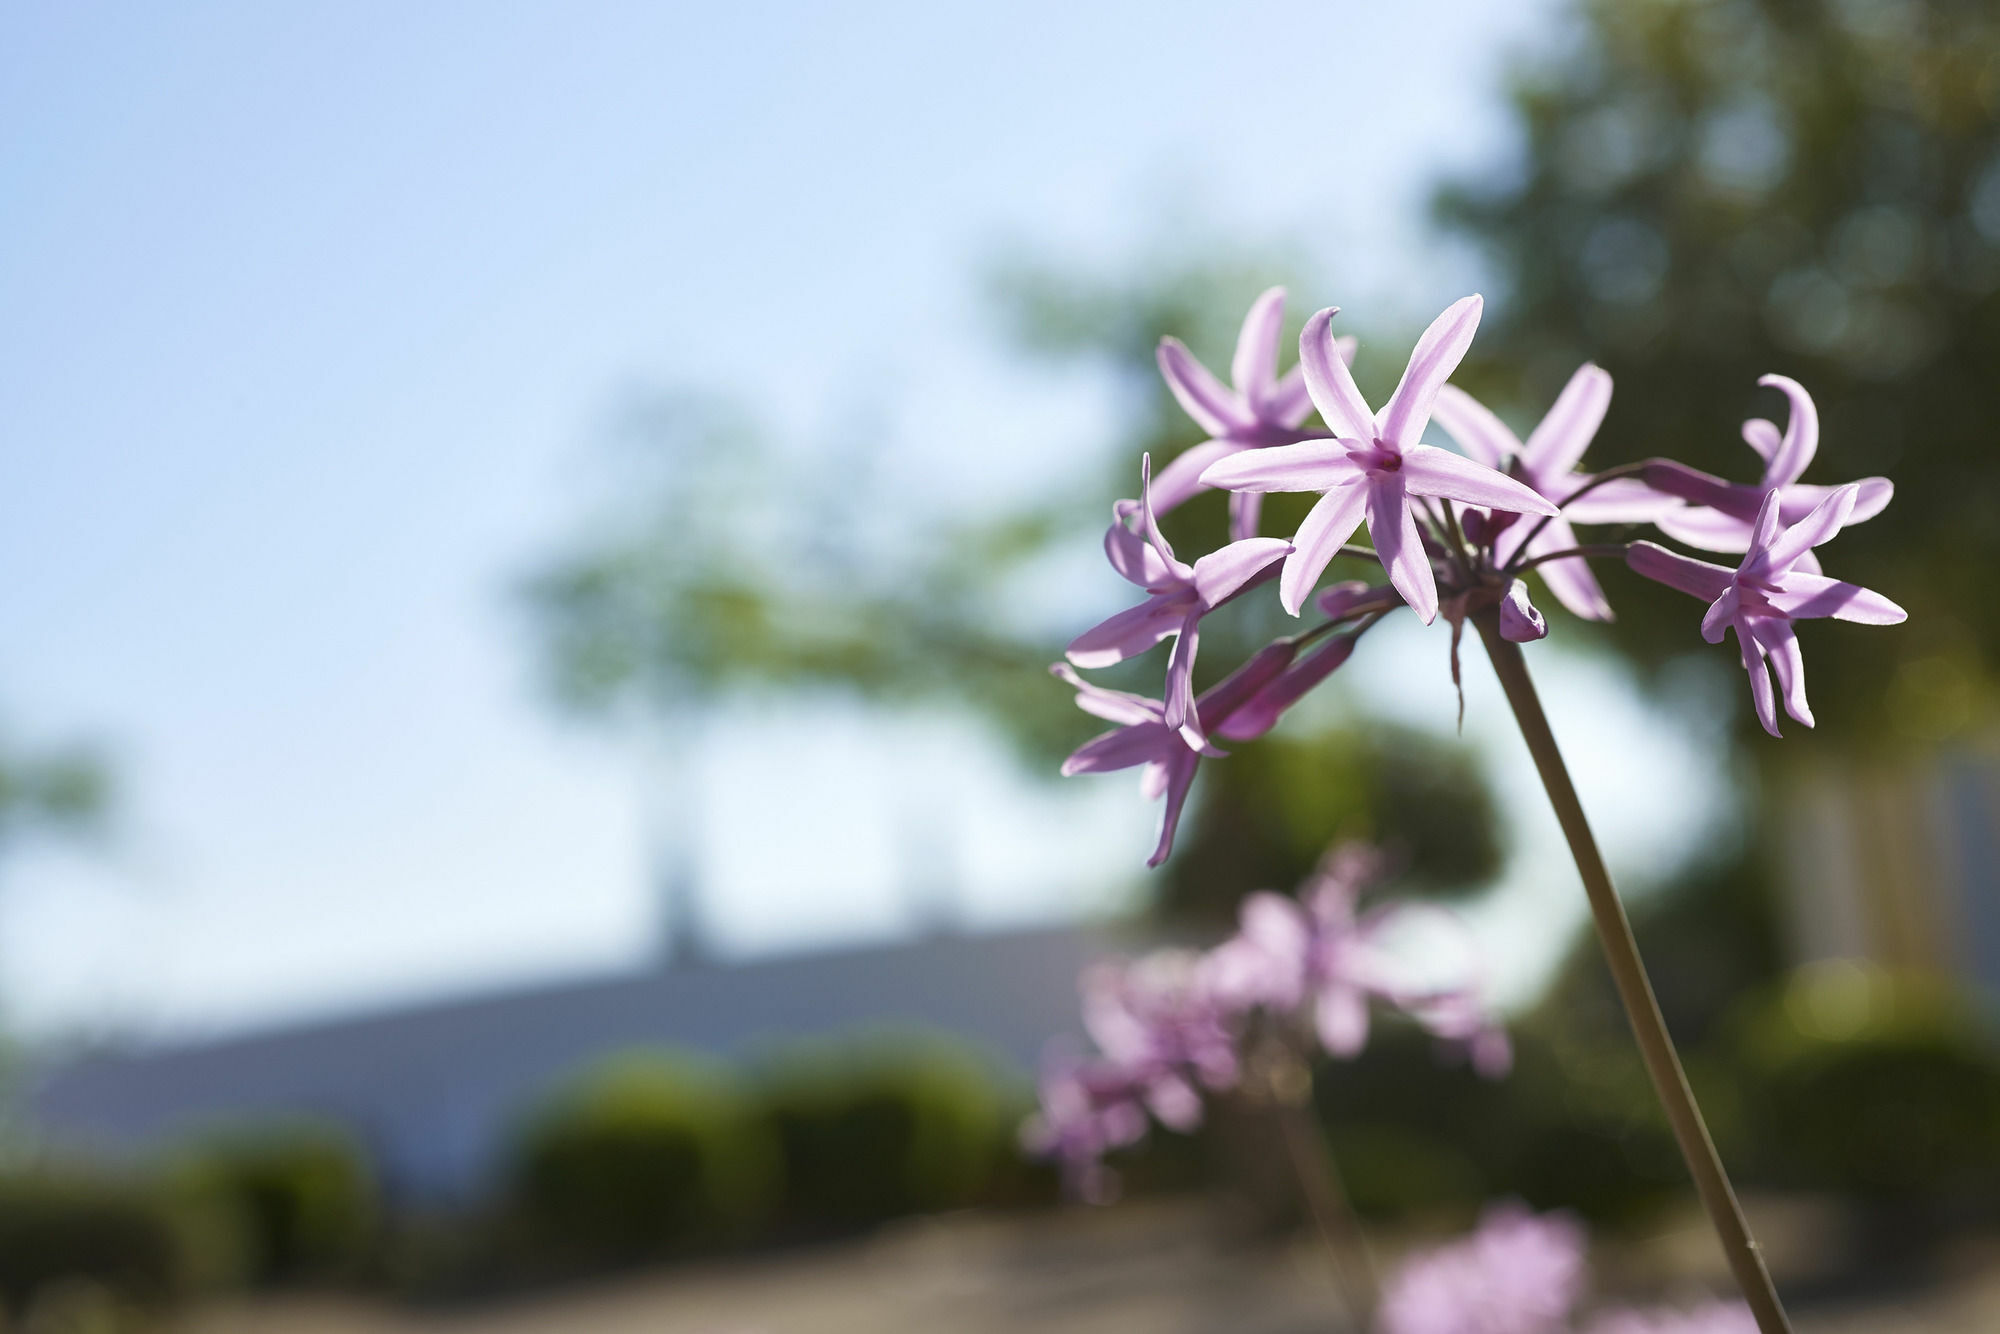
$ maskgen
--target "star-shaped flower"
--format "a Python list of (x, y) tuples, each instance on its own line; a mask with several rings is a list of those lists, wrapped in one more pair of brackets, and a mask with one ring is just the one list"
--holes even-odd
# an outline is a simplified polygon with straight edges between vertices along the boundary
[(1199, 748), (1203, 743), (1194, 709), (1193, 676), (1200, 620), (1209, 612), (1248, 589), (1292, 549), (1283, 539), (1248, 537), (1200, 558), (1191, 566), (1179, 560), (1158, 528), (1153, 504), (1149, 455), (1142, 459), (1142, 484), (1139, 514), (1141, 532), (1135, 533), (1124, 519), (1116, 516), (1104, 539), (1107, 558), (1120, 575), (1149, 592), (1146, 601), (1118, 613), (1072, 640), (1065, 653), (1073, 664), (1088, 669), (1109, 666), (1150, 649), (1166, 637), (1177, 637), (1167, 669), (1164, 722), (1186, 733), (1190, 745)]
[[(1608, 480), (1572, 504), (1564, 503), (1593, 478), (1575, 469), (1602, 422), (1612, 394), (1611, 376), (1588, 362), (1577, 370), (1525, 443), (1478, 400), (1450, 383), (1439, 390), (1432, 416), (1474, 460), (1510, 474), (1565, 511), (1541, 527), (1531, 540), (1526, 537), (1533, 524), (1512, 523), (1491, 532), (1495, 559), (1504, 566), (1523, 554), (1530, 558), (1578, 545), (1571, 523), (1647, 522), (1676, 504), (1636, 478)], [(1586, 561), (1579, 557), (1549, 562), (1536, 567), (1551, 591), (1566, 608), (1584, 619), (1611, 621), (1612, 611)]]
[[(1168, 512), (1204, 488), (1199, 479), (1210, 463), (1244, 450), (1294, 443), (1318, 433), (1302, 427), (1313, 407), (1299, 366), (1279, 377), (1276, 372), (1286, 293), (1284, 287), (1272, 287), (1256, 298), (1241, 328), (1231, 370), (1232, 386), (1223, 386), (1176, 337), (1162, 338), (1157, 355), (1160, 371), (1175, 398), (1211, 439), (1179, 455), (1161, 471), (1155, 493), (1157, 512)], [(1241, 538), (1256, 535), (1262, 495), (1248, 492), (1230, 496), (1231, 537)], [(1356, 340), (1347, 338), (1336, 340), (1342, 359), (1352, 361)]]
[[(1050, 672), (1077, 690), (1076, 704), (1085, 711), (1120, 726), (1085, 743), (1065, 760), (1060, 771), (1065, 776), (1142, 767), (1141, 788), (1148, 799), (1165, 798), (1159, 842), (1146, 865), (1157, 868), (1169, 854), (1184, 804), (1201, 757), (1224, 754), (1210, 743), (1189, 741), (1188, 729), (1168, 726), (1163, 702), (1085, 682), (1067, 663), (1053, 665)], [(1292, 642), (1280, 640), (1259, 651), (1246, 664), (1196, 699), (1195, 718), (1199, 734), (1206, 737), (1283, 672), (1297, 652)]]
[[(1782, 436), (1774, 423), (1757, 417), (1743, 422), (1743, 439), (1767, 461), (1762, 479), (1755, 485), (1735, 484), (1675, 461), (1659, 460), (1648, 466), (1643, 477), (1648, 485), (1689, 502), (1689, 508), (1667, 510), (1651, 521), (1671, 536), (1699, 549), (1730, 553), (1747, 551), (1762, 504), (1773, 493), (1780, 498), (1780, 523), (1796, 524), (1831, 495), (1833, 488), (1796, 481), (1815, 456), (1819, 438), (1819, 422), (1814, 402), (1803, 386), (1788, 377), (1771, 374), (1761, 377), (1758, 384), (1780, 389), (1790, 401), (1790, 415)], [(1887, 478), (1875, 477), (1848, 484), (1858, 489), (1849, 523), (1858, 523), (1879, 514), (1893, 498), (1894, 486)], [(1800, 568), (1810, 571), (1818, 567), (1808, 552)]]
[(1202, 475), (1203, 483), (1244, 491), (1318, 491), (1324, 493), (1300, 526), (1280, 577), (1280, 602), (1295, 616), (1332, 557), (1366, 518), (1376, 551), (1393, 584), (1427, 625), (1437, 617), (1438, 601), (1435, 581), (1414, 511), (1420, 497), (1433, 496), (1512, 513), (1554, 515), (1556, 507), (1523, 484), (1471, 460), (1419, 442), (1440, 389), (1466, 353), (1483, 305), (1477, 295), (1458, 301), (1435, 320), (1420, 339), (1398, 387), (1379, 414), (1371, 411), (1337, 352), (1330, 329), (1333, 308), (1315, 313), (1301, 335), (1301, 362), (1309, 394), (1335, 436), (1240, 453), (1211, 465)]
[(1828, 617), (1865, 624), (1887, 625), (1903, 622), (1908, 614), (1890, 599), (1861, 586), (1827, 577), (1804, 565), (1812, 548), (1828, 541), (1852, 518), (1863, 484), (1853, 483), (1836, 489), (1799, 521), (1787, 527), (1782, 524), (1783, 496), (1776, 489), (1764, 495), (1741, 566), (1734, 571), (1644, 542), (1633, 543), (1625, 559), (1634, 572), (1711, 602), (1702, 622), (1702, 633), (1709, 643), (1720, 643), (1729, 628), (1735, 629), (1759, 721), (1772, 736), (1780, 736), (1770, 675), (1775, 672), (1789, 715), (1809, 728), (1814, 722), (1805, 693), (1802, 654), (1791, 622), (1800, 619)]

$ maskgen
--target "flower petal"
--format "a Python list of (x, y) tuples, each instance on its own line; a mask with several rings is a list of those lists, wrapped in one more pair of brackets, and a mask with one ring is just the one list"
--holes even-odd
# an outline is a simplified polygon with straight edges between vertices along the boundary
[(1167, 726), (1180, 732), (1191, 748), (1200, 749), (1207, 744), (1198, 724), (1193, 685), (1193, 669), (1199, 643), (1200, 609), (1187, 613), (1180, 625), (1175, 643), (1169, 658), (1163, 695), (1164, 719)]
[(1172, 394), (1192, 419), (1212, 437), (1223, 437), (1255, 426), (1238, 395), (1221, 384), (1189, 351), (1177, 338), (1162, 338), (1157, 353), (1158, 366)]
[[(1858, 487), (1850, 484), (1838, 489), (1801, 521), (1785, 529), (1768, 542), (1756, 541), (1755, 545), (1763, 549), (1763, 559), (1768, 572), (1775, 574), (1785, 570), (1810, 548), (1823, 544), (1837, 534), (1845, 524), (1852, 511)], [(1766, 510), (1773, 528), (1778, 524), (1779, 496), (1774, 492), (1767, 504)], [(1759, 533), (1764, 525), (1764, 518), (1760, 516)]]
[(1521, 442), (1490, 409), (1456, 385), (1446, 384), (1438, 392), (1431, 416), (1473, 460), (1490, 468), (1501, 468), (1509, 456), (1521, 452)]
[(1142, 654), (1176, 631), (1186, 609), (1155, 596), (1140, 604), (1117, 613), (1074, 638), (1067, 647), (1065, 656), (1077, 667), (1087, 669), (1103, 668)]
[[(1551, 495), (1562, 505), (1564, 514), (1572, 523), (1599, 524), (1654, 522), (1659, 514), (1679, 510), (1681, 503), (1675, 498), (1662, 495), (1636, 477), (1611, 479), (1572, 502), (1559, 491)], [(1577, 485), (1564, 487), (1573, 496), (1582, 485), (1592, 479), (1582, 474), (1572, 474), (1569, 480)]]
[(1773, 422), (1759, 418), (1745, 420), (1741, 429), (1742, 438), (1768, 463), (1779, 453), (1781, 438), (1780, 430)]
[(1185, 750), (1175, 735), (1161, 723), (1149, 721), (1101, 734), (1081, 746), (1062, 763), (1061, 774), (1066, 777), (1086, 773), (1109, 772), (1155, 762), (1168, 752)]
[(1260, 295), (1252, 305), (1241, 328), (1233, 357), (1231, 373), (1234, 386), (1248, 404), (1252, 414), (1260, 419), (1275, 387), (1277, 362), (1284, 312), (1286, 292), (1282, 286), (1274, 286)]
[(1430, 418), (1434, 400), (1469, 348), (1483, 310), (1483, 299), (1475, 293), (1451, 305), (1434, 320), (1417, 343), (1399, 385), (1377, 418), (1377, 436), (1386, 443), (1405, 448), (1416, 444)]
[(1293, 539), (1293, 551), (1286, 558), (1280, 577), (1280, 603), (1290, 615), (1299, 616), (1304, 601), (1333, 557), (1361, 524), (1367, 502), (1367, 487), (1358, 480), (1328, 491), (1310, 510)]
[(1517, 643), (1532, 642), (1545, 638), (1548, 632), (1545, 620), (1529, 599), (1526, 587), (1518, 578), (1511, 582), (1500, 608), (1499, 626), (1502, 637)]
[(1735, 571), (1680, 554), (1650, 542), (1641, 541), (1631, 544), (1626, 553), (1626, 564), (1637, 574), (1706, 601), (1713, 601), (1734, 586)]
[(1293, 444), (1248, 450), (1226, 457), (1209, 466), (1200, 477), (1203, 485), (1237, 491), (1324, 491), (1360, 476), (1360, 468), (1351, 458), (1348, 445), (1332, 439), (1313, 439)]
[(1157, 868), (1170, 854), (1180, 818), (1199, 760), (1197, 755), (1183, 747), (1164, 763), (1164, 794), (1165, 802), (1159, 839), (1153, 854), (1148, 858), (1147, 866)]
[(1705, 640), (1713, 645), (1721, 643), (1729, 626), (1735, 622), (1740, 604), (1740, 596), (1733, 583), (1708, 608), (1701, 623), (1701, 631)]
[(1768, 374), (1759, 378), (1759, 385), (1780, 389), (1789, 399), (1790, 415), (1778, 449), (1770, 456), (1764, 480), (1766, 485), (1784, 486), (1795, 482), (1815, 456), (1819, 437), (1819, 423), (1815, 404), (1805, 389), (1796, 381), (1782, 375)]
[(1105, 554), (1113, 569), (1129, 582), (1144, 588), (1162, 587), (1171, 581), (1172, 573), (1143, 535), (1130, 526), (1129, 519), (1138, 515), (1139, 501), (1122, 499), (1114, 505), (1114, 522), (1107, 529), (1104, 540)]
[(1157, 701), (1128, 692), (1114, 690), (1083, 680), (1067, 662), (1051, 665), (1050, 673), (1077, 691), (1076, 704), (1082, 711), (1111, 722), (1127, 725), (1161, 721), (1163, 714), (1162, 705)]
[(1611, 376), (1594, 364), (1586, 363), (1575, 371), (1552, 407), (1529, 436), (1523, 451), (1523, 461), (1534, 476), (1552, 481), (1574, 470), (1600, 427), (1613, 393)]
[(1426, 625), (1435, 620), (1438, 608), (1435, 579), (1409, 503), (1401, 472), (1370, 481), (1367, 492), (1367, 516), (1374, 547), (1395, 588)]
[(1665, 509), (1653, 517), (1651, 522), (1670, 537), (1704, 550), (1727, 553), (1739, 553), (1749, 550), (1752, 522), (1714, 509), (1690, 505), (1685, 507)]
[(1748, 522), (1754, 519), (1763, 498), (1762, 489), (1755, 487), (1741, 486), (1673, 460), (1653, 459), (1646, 462), (1642, 476), (1647, 485), (1667, 495), (1678, 497), (1692, 504), (1715, 509)]
[(1816, 725), (1805, 692), (1803, 658), (1795, 632), (1787, 621), (1777, 618), (1745, 618), (1759, 644), (1767, 653), (1788, 713), (1795, 720), (1809, 727)]
[(1200, 480), (1203, 472), (1213, 463), (1249, 447), (1234, 440), (1208, 440), (1184, 450), (1162, 468), (1152, 481), (1151, 496), (1156, 515), (1168, 513), (1198, 493), (1208, 489)]
[(1192, 579), (1192, 569), (1177, 558), (1158, 526), (1156, 512), (1151, 501), (1151, 475), (1150, 454), (1142, 454), (1142, 484), (1140, 502), (1143, 535), (1164, 564), (1174, 582), (1185, 583)]
[(1300, 363), (1310, 397), (1334, 435), (1370, 442), (1375, 436), (1373, 415), (1358, 389), (1330, 329), (1330, 320), (1339, 308), (1331, 306), (1314, 314), (1307, 322), (1300, 339)]
[(1752, 561), (1763, 560), (1767, 563), (1769, 549), (1783, 530), (1780, 508), (1780, 498), (1774, 490), (1763, 497), (1758, 513), (1753, 522), (1750, 543), (1744, 564), (1749, 565)]
[(1884, 625), (1899, 624), (1907, 619), (1907, 611), (1881, 594), (1856, 584), (1801, 571), (1795, 567), (1776, 579), (1779, 591), (1765, 596), (1771, 606), (1789, 619), (1833, 618), (1860, 624)]
[(1263, 492), (1230, 492), (1228, 503), (1229, 529), (1232, 541), (1239, 541), (1257, 536), (1260, 526)]
[(1558, 513), (1556, 505), (1522, 483), (1494, 469), (1437, 447), (1417, 444), (1402, 450), (1401, 480), (1411, 494), (1441, 497), (1513, 513), (1552, 516)]
[[(1259, 411), (1265, 423), (1290, 429), (1298, 428), (1313, 410), (1313, 405), (1306, 385), (1302, 366), (1297, 365), (1278, 379)], [(1335, 340), (1352, 346), (1354, 339)], [(1347, 355), (1351, 361), (1351, 350)]]
[(1263, 736), (1273, 728), (1285, 712), (1342, 665), (1352, 654), (1356, 640), (1352, 634), (1335, 637), (1295, 664), (1233, 712), (1216, 729), (1216, 734), (1228, 740), (1247, 741)]
[(1200, 696), (1196, 702), (1204, 731), (1216, 731), (1226, 719), (1284, 672), (1294, 659), (1298, 647), (1290, 639), (1280, 639), (1261, 649), (1244, 664)]
[(1338, 1058), (1348, 1058), (1357, 1055), (1367, 1043), (1369, 1017), (1365, 993), (1352, 985), (1336, 982), (1321, 991), (1314, 1008), (1315, 1029), (1322, 1045), (1329, 1054)]
[[(1772, 737), (1783, 737), (1778, 724), (1773, 690), (1761, 647), (1742, 619), (1738, 619), (1735, 623), (1742, 661), (1750, 682), (1755, 711), (1761, 725)], [(1719, 638), (1710, 642), (1719, 642)]]
[(1338, 486), (1323, 496), (1310, 508), (1292, 541), (1292, 553), (1284, 559), (1284, 570), (1278, 571), (1278, 605), (1297, 617), (1309, 594), (1342, 544), (1362, 525), (1362, 517), (1368, 505), (1368, 487), (1357, 480), (1346, 486)]
[[(1857, 488), (1853, 513), (1848, 518), (1847, 525), (1860, 523), (1881, 513), (1894, 497), (1894, 484), (1883, 477), (1873, 477), (1846, 484)], [(1780, 489), (1783, 502), (1781, 513), (1786, 524), (1797, 522), (1839, 488), (1823, 485), (1793, 484)]]
[(1254, 579), (1291, 552), (1292, 544), (1282, 539), (1253, 537), (1231, 543), (1197, 560), (1193, 568), (1193, 582), (1202, 606), (1213, 609), (1240, 592)]

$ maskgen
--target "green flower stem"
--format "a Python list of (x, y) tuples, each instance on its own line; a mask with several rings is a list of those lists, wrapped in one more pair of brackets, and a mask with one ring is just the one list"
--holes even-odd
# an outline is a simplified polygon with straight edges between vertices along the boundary
[(1643, 964), (1628, 919), (1604, 863), (1517, 644), (1500, 636), (1497, 610), (1488, 609), (1473, 618), (1523, 734), (1581, 875), (1602, 947), (1647, 1068), (1700, 1196), (1736, 1279), (1763, 1334), (1791, 1334), (1791, 1326), (1691, 1090)]

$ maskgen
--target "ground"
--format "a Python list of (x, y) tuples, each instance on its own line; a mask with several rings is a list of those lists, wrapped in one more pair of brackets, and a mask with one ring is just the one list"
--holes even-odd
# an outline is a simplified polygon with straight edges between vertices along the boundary
[[(1007, 1216), (950, 1216), (897, 1225), (864, 1239), (770, 1256), (685, 1266), (498, 1306), (417, 1312), (355, 1299), (271, 1299), (196, 1310), (181, 1325), (182, 1334), (758, 1334), (1001, 1334), (1301, 1334), (1349, 1329), (1325, 1259), (1307, 1240), (1266, 1244), (1221, 1239), (1212, 1210), (1186, 1202)], [(1798, 1334), (1991, 1334), (2000, 1328), (2000, 1245), (1968, 1243), (1940, 1260), (1938, 1278), (1928, 1288), (1804, 1305), (1795, 1310)], [(1721, 1282), (1720, 1263), (1695, 1220), (1686, 1220), (1604, 1257), (1622, 1280), (1687, 1294)], [(1808, 1211), (1771, 1212), (1771, 1231), (1790, 1240), (1771, 1249), (1779, 1270), (1810, 1268), (1817, 1237)]]

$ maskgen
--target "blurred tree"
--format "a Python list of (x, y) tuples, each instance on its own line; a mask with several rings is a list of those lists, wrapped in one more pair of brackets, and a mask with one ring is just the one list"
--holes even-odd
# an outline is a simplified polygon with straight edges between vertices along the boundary
[[(1603, 465), (1662, 453), (1746, 481), (1759, 464), (1737, 435), (1742, 418), (1785, 413), (1777, 391), (1755, 388), (1757, 375), (1778, 371), (1804, 382), (1819, 404), (1823, 440), (1808, 482), (1891, 475), (1899, 493), (1887, 513), (1843, 534), (1828, 555), (1840, 575), (1889, 592), (1911, 610), (1909, 626), (1887, 635), (1823, 621), (1802, 626), (1820, 712), (1843, 720), (1835, 735), (1926, 742), (1990, 721), (1992, 672), (2000, 657), (2000, 605), (1983, 587), (2000, 556), (2000, 453), (1991, 446), (2000, 400), (2000, 100), (2000, 9), (1979, 0), (1583, 0), (1566, 44), (1521, 74), (1514, 100), (1526, 154), (1504, 173), (1452, 184), (1438, 199), (1443, 222), (1481, 245), (1499, 271), (1501, 298), (1460, 379), (1527, 417), (1539, 412), (1579, 361), (1600, 361), (1618, 385), (1594, 460)], [(1689, 647), (1690, 610), (1682, 596), (1628, 579), (1614, 593), (1619, 644), (1654, 664)]]
[(0, 750), (0, 851), (6, 851), (25, 837), (41, 832), (76, 833), (88, 829), (103, 815), (111, 793), (109, 774), (100, 756), (86, 747), (71, 746), (47, 751)]

